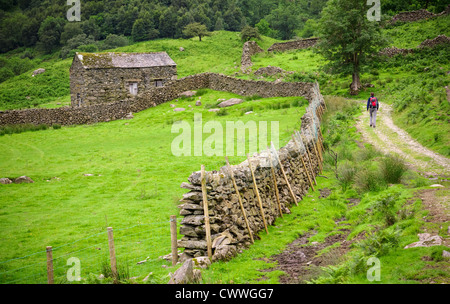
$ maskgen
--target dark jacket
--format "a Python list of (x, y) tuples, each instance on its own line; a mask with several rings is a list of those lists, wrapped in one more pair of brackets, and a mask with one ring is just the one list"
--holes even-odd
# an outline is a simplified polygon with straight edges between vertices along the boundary
[[(369, 97), (369, 98), (367, 102), (367, 110), (369, 110), (369, 108), (372, 108), (371, 102), (370, 101), (372, 97)], [(379, 109), (379, 105), (378, 98), (377, 99), (374, 95), (374, 98), (376, 98), (376, 106), (377, 110)]]

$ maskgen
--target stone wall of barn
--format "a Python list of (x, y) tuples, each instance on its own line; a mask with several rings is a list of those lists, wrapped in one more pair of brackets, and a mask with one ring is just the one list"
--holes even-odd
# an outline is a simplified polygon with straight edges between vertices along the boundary
[(204, 88), (209, 88), (214, 90), (231, 92), (245, 96), (259, 95), (261, 97), (269, 97), (302, 96), (309, 98), (314, 83), (295, 82), (286, 82), (278, 83), (262, 81), (243, 80), (219, 74), (209, 73), (203, 73), (167, 82), (164, 87), (154, 87), (147, 90), (143, 90), (135, 97), (126, 96), (122, 98), (117, 97), (115, 102), (105, 103), (97, 103), (76, 107), (63, 107), (51, 109), (28, 109), (22, 110), (0, 111), (0, 126), (20, 124), (74, 125), (98, 123), (121, 119), (125, 119), (130, 112), (135, 113), (178, 98), (181, 93), (188, 90), (194, 90)]

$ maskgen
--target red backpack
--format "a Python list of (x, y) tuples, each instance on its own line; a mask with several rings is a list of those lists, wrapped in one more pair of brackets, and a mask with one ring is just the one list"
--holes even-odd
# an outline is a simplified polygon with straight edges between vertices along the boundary
[(376, 97), (371, 97), (370, 99), (371, 105), (372, 107), (376, 107), (377, 105), (377, 101)]

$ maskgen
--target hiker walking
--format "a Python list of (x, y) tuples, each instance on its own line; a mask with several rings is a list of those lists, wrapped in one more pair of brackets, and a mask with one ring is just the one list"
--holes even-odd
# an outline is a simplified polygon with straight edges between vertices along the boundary
[(367, 105), (367, 111), (369, 111), (370, 117), (370, 127), (376, 128), (376, 120), (377, 112), (379, 108), (379, 103), (377, 98), (375, 97), (373, 92), (372, 91), (371, 96), (368, 100)]

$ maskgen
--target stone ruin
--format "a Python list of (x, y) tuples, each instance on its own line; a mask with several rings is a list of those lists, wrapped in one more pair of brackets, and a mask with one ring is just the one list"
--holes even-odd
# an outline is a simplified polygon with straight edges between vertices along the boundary
[(251, 60), (252, 56), (258, 53), (264, 52), (264, 50), (254, 41), (249, 41), (244, 44), (243, 49), (241, 60), (241, 72), (243, 73), (247, 73), (251, 72), (251, 68), (253, 64)]
[[(250, 158), (263, 208), (267, 225), (273, 225), (281, 213), (290, 213), (290, 208), (304, 197), (310, 187), (309, 178), (318, 174), (321, 163), (321, 157), (314, 151), (319, 137), (319, 131), (320, 124), (317, 113), (324, 108), (324, 101), (317, 82), (312, 88), (309, 100), (310, 104), (305, 115), (302, 117), (301, 132), (297, 142), (291, 141), (285, 146), (278, 150), (264, 151)], [(228, 260), (244, 249), (251, 245), (251, 239), (240, 207), (239, 200), (233, 185), (227, 166), (217, 171), (206, 172), (205, 177), (213, 255), (211, 261)], [(184, 217), (181, 223), (180, 233), (184, 236), (178, 241), (178, 248), (185, 248), (184, 253), (187, 258), (199, 257), (207, 255), (207, 246), (201, 182), (201, 172), (194, 172), (189, 176), (188, 181), (181, 184), (181, 188), (189, 190), (180, 201), (180, 215)], [(258, 238), (257, 233), (265, 229), (249, 166), (247, 160), (231, 167), (238, 188), (253, 237)], [(275, 177), (280, 201), (281, 211), (277, 203), (271, 167), (268, 163), (270, 159), (274, 160)], [(295, 203), (281, 170), (280, 163), (283, 167), (288, 181), (296, 198)], [(311, 152), (308, 159), (307, 149)]]
[(440, 35), (432, 39), (427, 39), (420, 44), (416, 49), (403, 49), (395, 47), (391, 47), (387, 48), (384, 49), (379, 52), (379, 55), (391, 57), (393, 57), (398, 54), (405, 55), (412, 53), (414, 53), (414, 51), (418, 49), (422, 49), (427, 47), (431, 48), (436, 46), (442, 44), (450, 43), (450, 38), (445, 35)]
[(438, 17), (440, 16), (447, 15), (450, 13), (450, 5), (448, 5), (446, 9), (442, 12), (438, 14), (435, 14), (424, 9), (416, 10), (417, 11), (403, 12), (396, 15), (391, 19), (389, 23), (393, 24), (397, 22), (411, 22)]

